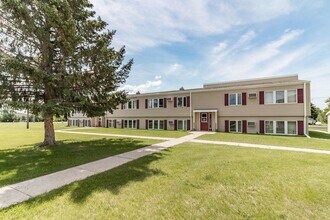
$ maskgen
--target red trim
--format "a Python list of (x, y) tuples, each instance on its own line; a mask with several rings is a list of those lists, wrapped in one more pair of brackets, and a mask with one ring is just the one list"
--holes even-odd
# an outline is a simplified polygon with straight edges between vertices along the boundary
[(304, 135), (304, 121), (298, 121), (298, 135)]
[(225, 132), (229, 132), (229, 120), (225, 120)]
[(164, 102), (163, 100), (164, 103), (163, 105), (165, 109), (166, 107), (167, 109), (167, 98), (164, 98)]
[(304, 98), (303, 91), (304, 93), (303, 88), (299, 88), (301, 89), (297, 89), (298, 97), (298, 103), (304, 103)]
[(243, 123), (242, 122), (243, 126), (243, 130), (242, 128), (243, 132), (243, 133), (247, 133), (247, 121), (245, 120), (242, 121)]
[(136, 100), (136, 106), (138, 110), (139, 108), (139, 100)]
[(140, 121), (138, 120), (140, 119), (136, 120), (137, 125), (137, 129), (140, 129), (140, 122), (139, 124)]
[(174, 108), (178, 107), (177, 106), (177, 97), (174, 97)]
[(174, 130), (177, 130), (177, 120), (174, 120)]
[(225, 106), (228, 106), (229, 96), (228, 94), (224, 94), (224, 102)]
[(259, 91), (259, 104), (262, 105), (264, 104), (264, 91)]
[(122, 120), (122, 123), (121, 128), (124, 128), (124, 120)]
[(259, 132), (260, 134), (264, 134), (264, 120), (260, 120), (259, 123)]
[(148, 107), (148, 99), (145, 99), (145, 109), (149, 108)]
[(187, 129), (188, 131), (192, 129), (191, 128), (190, 124), (191, 120), (187, 120)]
[(164, 120), (164, 130), (167, 130), (167, 120)]
[(148, 130), (148, 120), (146, 120), (145, 123), (145, 129)]
[[(187, 96), (187, 107), (190, 107), (190, 96)], [(189, 128), (189, 130), (190, 130), (190, 129)]]
[(246, 98), (246, 93), (244, 93), (246, 92), (242, 93), (242, 105), (246, 105), (246, 101), (248, 100), (246, 100), (247, 96)]

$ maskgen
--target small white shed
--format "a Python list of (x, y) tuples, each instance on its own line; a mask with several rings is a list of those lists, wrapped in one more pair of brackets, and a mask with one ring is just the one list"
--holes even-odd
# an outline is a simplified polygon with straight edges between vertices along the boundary
[(328, 133), (330, 133), (330, 111), (326, 114), (327, 118), (328, 129)]

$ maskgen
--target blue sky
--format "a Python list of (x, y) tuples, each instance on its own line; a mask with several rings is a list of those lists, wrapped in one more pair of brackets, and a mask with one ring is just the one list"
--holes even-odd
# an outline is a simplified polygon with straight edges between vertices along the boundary
[(109, 29), (117, 30), (113, 45), (117, 48), (126, 44), (127, 53), (126, 58), (134, 58), (135, 63), (126, 84), (122, 87), (131, 92), (148, 92), (178, 89), (182, 86), (186, 89), (200, 87), (205, 83), (225, 81), (292, 74), (299, 74), (300, 79), (312, 80), (312, 102), (321, 108), (325, 107), (324, 101), (330, 94), (330, 2), (318, 0), (274, 0), (270, 1), (260, 0), (226, 0), (135, 0), (92, 0), (96, 11), (101, 18), (109, 23)]

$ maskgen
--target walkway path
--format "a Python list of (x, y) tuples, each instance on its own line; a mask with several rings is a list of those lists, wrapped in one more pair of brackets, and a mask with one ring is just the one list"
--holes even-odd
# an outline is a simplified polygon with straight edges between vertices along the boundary
[[(79, 180), (107, 171), (126, 163), (139, 158), (162, 150), (191, 140), (205, 134), (200, 132), (197, 132), (180, 138), (167, 140), (167, 141), (131, 151), (92, 162), (67, 169), (18, 183), (10, 185), (0, 188), (0, 209), (28, 200), (37, 196)], [(115, 135), (119, 137), (123, 137), (123, 135)], [(84, 133), (83, 131), (78, 133)], [(141, 138), (140, 136), (136, 136)]]

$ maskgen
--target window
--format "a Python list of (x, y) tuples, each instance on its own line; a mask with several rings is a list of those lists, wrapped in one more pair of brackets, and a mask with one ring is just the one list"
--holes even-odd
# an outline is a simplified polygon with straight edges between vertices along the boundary
[(229, 97), (229, 101), (230, 105), (241, 105), (242, 101), (242, 95), (239, 93), (233, 93), (235, 94), (230, 94)]
[(187, 130), (187, 121), (185, 120), (178, 120), (178, 125), (177, 129), (180, 130)]
[(276, 121), (276, 133), (279, 134), (285, 134), (285, 125), (284, 121)]
[(158, 108), (158, 99), (154, 99), (153, 102), (153, 106), (154, 108)]
[(274, 122), (272, 121), (266, 121), (265, 124), (265, 129), (266, 127), (265, 133), (268, 134), (273, 134), (274, 132)]
[(297, 90), (288, 90), (287, 93), (287, 102), (290, 103), (296, 103), (297, 101)]
[(159, 98), (155, 99), (148, 99), (148, 108), (163, 108), (164, 106), (164, 99), (162, 98), (158, 99)]
[(287, 125), (288, 128), (287, 134), (288, 132), (288, 134), (292, 134), (295, 135), (296, 133), (296, 121), (288, 121), (288, 127)]
[(297, 90), (281, 90), (277, 91), (273, 91), (265, 92), (265, 104), (273, 104), (292, 103), (297, 103)]
[(242, 131), (242, 122), (240, 121), (230, 121), (230, 132), (236, 132), (241, 133)]
[(134, 100), (130, 100), (126, 103), (125, 103), (123, 107), (125, 108), (123, 109), (136, 109), (136, 102), (138, 101)]
[(164, 129), (164, 121), (162, 120), (149, 120), (148, 123), (148, 129)]
[(284, 103), (285, 102), (284, 98), (285, 96), (284, 95), (284, 91), (276, 91), (276, 103)]
[(159, 106), (160, 108), (164, 107), (164, 102), (163, 104), (164, 100), (165, 99), (159, 99)]
[(273, 104), (273, 92), (266, 92), (265, 95), (265, 104)]
[(183, 101), (184, 101), (183, 97), (178, 97), (178, 102), (177, 106), (179, 107), (183, 107)]
[(125, 120), (124, 123), (124, 127), (127, 128), (132, 128), (130, 129), (135, 128), (136, 128), (136, 120)]

